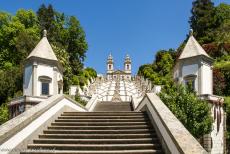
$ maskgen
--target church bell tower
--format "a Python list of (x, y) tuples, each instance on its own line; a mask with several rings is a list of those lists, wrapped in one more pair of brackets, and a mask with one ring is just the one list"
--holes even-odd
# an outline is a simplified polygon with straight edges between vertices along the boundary
[(112, 74), (114, 70), (114, 64), (112, 55), (111, 54), (108, 56), (107, 63), (107, 78), (110, 79), (112, 78)]
[(131, 74), (131, 57), (130, 59), (129, 55), (126, 55), (125, 61), (124, 64), (124, 69), (125, 73)]

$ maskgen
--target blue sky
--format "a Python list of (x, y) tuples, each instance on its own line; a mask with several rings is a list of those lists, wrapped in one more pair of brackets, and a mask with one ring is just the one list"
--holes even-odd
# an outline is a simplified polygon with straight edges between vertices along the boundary
[[(111, 52), (114, 58), (116, 69), (123, 69), (123, 63), (126, 54), (129, 54), (132, 60), (133, 70), (133, 74), (136, 74), (140, 65), (147, 63), (152, 63), (155, 54), (157, 50), (173, 48), (176, 49), (185, 38), (189, 30), (188, 20), (191, 15), (190, 12), (192, 4), (192, 0), (19, 0), (0, 0), (0, 10), (9, 12), (13, 14), (20, 8), (37, 10), (42, 3), (48, 4), (52, 4), (57, 11), (63, 12), (67, 15), (74, 15), (79, 19), (82, 26), (85, 31), (88, 44), (89, 47), (87, 53), (87, 57), (85, 61), (85, 66), (92, 67), (96, 69), (98, 73), (105, 73), (106, 69), (106, 60), (110, 52)], [(212, 0), (217, 5), (222, 2), (230, 4), (230, 0)]]

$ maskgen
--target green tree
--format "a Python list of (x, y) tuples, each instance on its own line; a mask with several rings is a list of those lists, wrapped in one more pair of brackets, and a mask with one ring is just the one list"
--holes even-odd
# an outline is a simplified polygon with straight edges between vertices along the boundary
[(96, 78), (97, 76), (97, 72), (92, 68), (88, 67), (84, 70), (88, 72), (90, 77), (92, 78)]
[(68, 21), (68, 27), (67, 44), (67, 51), (69, 52), (70, 58), (70, 63), (74, 74), (78, 74), (83, 68), (83, 62), (85, 58), (85, 54), (88, 47), (85, 37), (85, 34), (81, 26), (80, 27), (80, 22), (73, 16), (71, 16)]
[(51, 42), (55, 41), (55, 37), (58, 37), (56, 36), (55, 35), (55, 31), (57, 30), (55, 22), (55, 11), (50, 3), (47, 8), (43, 3), (38, 10), (37, 13), (37, 15), (40, 27), (40, 33), (41, 37), (43, 35), (42, 33), (45, 28), (48, 31), (47, 36)]
[(139, 67), (138, 74), (139, 75), (149, 79), (153, 84), (162, 85), (169, 84), (167, 83), (172, 82), (172, 71), (175, 61), (176, 56), (176, 52), (172, 49), (167, 50), (161, 50), (156, 53), (155, 60), (152, 64), (146, 64)]
[(190, 26), (194, 31), (194, 35), (196, 38), (201, 44), (213, 42), (214, 38), (212, 31), (216, 26), (215, 11), (214, 4), (210, 1), (212, 0), (194, 0), (192, 4), (192, 9), (191, 11), (192, 15), (189, 20)]
[(190, 88), (186, 87), (183, 87), (183, 85), (179, 85), (171, 84), (165, 86), (160, 94), (160, 97), (162, 100), (168, 107), (173, 113), (183, 124), (190, 132), (194, 137), (199, 138), (206, 134), (210, 133), (212, 124), (212, 119), (210, 111), (211, 111), (209, 105), (208, 107), (208, 102), (200, 100), (197, 96), (195, 92), (193, 92)]

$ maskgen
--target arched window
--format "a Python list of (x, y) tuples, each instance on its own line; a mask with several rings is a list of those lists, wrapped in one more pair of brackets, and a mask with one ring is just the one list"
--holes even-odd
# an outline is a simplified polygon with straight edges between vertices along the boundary
[(109, 63), (109, 70), (111, 70), (111, 65)]
[(129, 69), (129, 65), (127, 63), (126, 68), (128, 71)]
[(41, 95), (46, 95), (44, 96), (50, 95), (50, 84), (52, 80), (50, 77), (46, 76), (39, 76), (39, 79), (41, 83)]

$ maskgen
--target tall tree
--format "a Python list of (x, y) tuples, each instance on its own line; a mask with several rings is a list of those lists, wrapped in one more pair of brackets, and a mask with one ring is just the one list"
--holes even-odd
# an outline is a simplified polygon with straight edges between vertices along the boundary
[(49, 4), (47, 8), (43, 3), (38, 10), (37, 13), (37, 15), (40, 27), (41, 35), (42, 37), (42, 32), (45, 28), (48, 32), (47, 36), (51, 42), (54, 41), (55, 41), (55, 33), (56, 29), (55, 18), (55, 11), (52, 6), (52, 5)]
[(69, 19), (68, 26), (68, 32), (67, 41), (68, 45), (67, 50), (69, 52), (70, 58), (70, 63), (74, 74), (78, 74), (80, 70), (84, 69), (83, 68), (83, 62), (85, 58), (85, 54), (88, 47), (85, 37), (85, 34), (81, 26), (80, 27), (80, 22), (73, 16), (72, 15)]
[(201, 44), (213, 42), (214, 38), (212, 31), (216, 26), (215, 13), (214, 4), (210, 1), (212, 0), (194, 0), (192, 4), (192, 9), (191, 11), (192, 15), (189, 20), (190, 26), (194, 31), (194, 35)]

